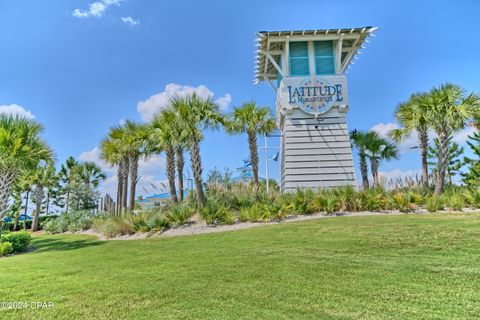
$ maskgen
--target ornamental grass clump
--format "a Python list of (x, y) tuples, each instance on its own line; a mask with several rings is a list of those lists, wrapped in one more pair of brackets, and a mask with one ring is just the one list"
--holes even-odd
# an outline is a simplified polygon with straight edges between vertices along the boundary
[(425, 206), (428, 212), (436, 212), (444, 208), (444, 201), (442, 197), (433, 195), (427, 199)]
[(359, 208), (362, 212), (363, 210), (368, 211), (377, 211), (384, 210), (388, 208), (388, 200), (385, 196), (384, 192), (381, 192), (377, 189), (366, 189), (356, 194), (359, 200)]
[(462, 211), (462, 210), (465, 206), (465, 199), (462, 195), (458, 193), (454, 193), (447, 197), (446, 203), (446, 207), (450, 210), (448, 211)]
[(416, 200), (414, 196), (408, 192), (396, 192), (392, 194), (391, 199), (393, 205), (395, 209), (397, 209), (401, 212), (407, 213), (409, 212), (413, 212), (417, 207), (416, 203), (415, 205), (415, 200)]
[(331, 193), (337, 199), (340, 212), (341, 211), (349, 211), (353, 212), (357, 211), (361, 211), (361, 206), (362, 206), (360, 197), (358, 195), (360, 194), (351, 186), (344, 186), (346, 187), (341, 187), (333, 189)]
[(174, 205), (167, 210), (166, 217), (168, 219), (169, 223), (176, 226), (180, 226), (186, 224), (191, 217), (193, 216), (194, 212), (191, 208), (185, 205)]
[(236, 218), (230, 208), (226, 206), (223, 202), (218, 199), (208, 199), (204, 207), (200, 209), (200, 216), (205, 220), (208, 225), (216, 225), (231, 224), (235, 223)]
[(110, 217), (98, 218), (94, 220), (93, 225), (93, 229), (97, 232), (103, 234), (107, 238), (112, 238), (118, 236), (134, 234), (135, 230), (132, 221), (127, 215), (123, 217)]
[(475, 208), (480, 208), (480, 189), (470, 189), (465, 193), (465, 197), (468, 202), (470, 205), (471, 206)]

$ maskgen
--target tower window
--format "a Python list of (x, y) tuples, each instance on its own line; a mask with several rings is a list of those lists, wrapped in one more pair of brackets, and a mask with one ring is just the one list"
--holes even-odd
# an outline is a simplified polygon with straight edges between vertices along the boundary
[(315, 66), (316, 74), (319, 75), (331, 74), (335, 74), (334, 54), (333, 47), (333, 41), (314, 41)]
[(290, 76), (304, 76), (309, 75), (309, 65), (308, 48), (308, 44), (305, 40), (305, 42), (290, 42), (289, 45), (290, 72)]

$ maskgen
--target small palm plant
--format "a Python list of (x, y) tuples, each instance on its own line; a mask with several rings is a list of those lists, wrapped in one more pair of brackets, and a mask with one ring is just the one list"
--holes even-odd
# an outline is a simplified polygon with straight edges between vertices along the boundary
[(275, 129), (276, 125), (273, 117), (269, 108), (257, 106), (255, 102), (252, 101), (248, 103), (244, 103), (241, 107), (235, 107), (230, 117), (230, 120), (227, 126), (228, 131), (231, 133), (241, 133), (246, 132), (248, 137), (248, 141), (253, 172), (253, 179), (254, 185), (258, 188), (259, 183), (258, 164), (259, 160), (258, 155), (257, 138), (257, 134), (269, 134)]

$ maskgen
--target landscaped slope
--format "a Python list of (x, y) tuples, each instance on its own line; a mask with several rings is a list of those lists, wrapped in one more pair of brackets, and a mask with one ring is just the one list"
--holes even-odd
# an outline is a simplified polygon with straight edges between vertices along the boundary
[(171, 238), (161, 238), (133, 241), (98, 241), (91, 237), (74, 235), (42, 236), (35, 239), (36, 252), (0, 259), (0, 301), (54, 302), (54, 308), (39, 310), (0, 310), (0, 318), (121, 319), (332, 319), (442, 319), (476, 318), (480, 312), (480, 214), (443, 214), (360, 217), (344, 217), (276, 225), (231, 232)]

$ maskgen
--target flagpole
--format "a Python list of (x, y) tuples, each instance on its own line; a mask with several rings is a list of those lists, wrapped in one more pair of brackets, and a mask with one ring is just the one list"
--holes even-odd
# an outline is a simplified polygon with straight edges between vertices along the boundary
[(265, 154), (265, 161), (266, 171), (265, 175), (266, 181), (266, 189), (267, 195), (269, 192), (269, 185), (268, 168), (268, 147), (267, 138), (267, 134), (264, 135)]

